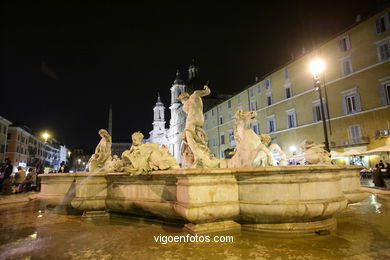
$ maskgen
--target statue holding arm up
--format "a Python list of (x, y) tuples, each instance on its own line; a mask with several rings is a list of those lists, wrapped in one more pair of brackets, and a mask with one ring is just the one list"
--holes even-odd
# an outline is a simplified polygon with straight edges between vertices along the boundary
[(202, 97), (209, 95), (211, 92), (209, 88), (205, 85), (203, 90), (196, 90), (193, 94), (189, 95), (186, 91), (179, 95), (179, 99), (183, 105), (183, 111), (187, 113), (187, 117), (184, 131), (182, 134), (183, 143), (182, 152), (182, 160), (185, 168), (215, 168), (219, 166), (219, 160), (213, 156), (207, 146), (206, 140), (206, 134), (203, 128), (204, 119), (203, 112), (203, 106)]

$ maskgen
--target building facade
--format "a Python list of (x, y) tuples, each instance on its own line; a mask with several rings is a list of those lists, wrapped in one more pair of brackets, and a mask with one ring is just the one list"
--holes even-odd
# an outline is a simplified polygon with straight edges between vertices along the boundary
[(324, 111), (328, 120), (328, 133), (331, 149), (337, 151), (345, 151), (352, 149), (368, 150), (383, 145), (385, 138), (389, 135), (390, 125), (390, 32), (389, 7), (381, 12), (363, 21), (358, 22), (340, 34), (324, 43), (314, 50), (309, 52), (268, 74), (231, 98), (208, 110), (205, 114), (205, 128), (208, 138), (208, 144), (211, 150), (217, 158), (223, 158), (226, 150), (235, 146), (233, 131), (233, 122), (232, 117), (238, 109), (258, 111), (257, 122), (251, 125), (255, 132), (270, 134), (274, 143), (278, 143), (290, 158), (300, 152), (299, 148), (302, 141), (309, 138), (320, 144), (324, 141), (324, 135), (318, 91), (314, 89), (314, 81), (308, 67), (311, 60), (321, 58), (326, 64), (325, 72), (319, 77), (322, 83), (323, 98), (326, 105)]
[(12, 122), (3, 117), (0, 116), (0, 163), (4, 162), (5, 157), (6, 159), (7, 141), (8, 126), (12, 124)]
[(50, 171), (57, 171), (62, 160), (66, 161), (67, 148), (54, 139), (52, 139), (46, 142), (34, 135), (31, 129), (23, 125), (12, 125), (8, 127), (6, 157), (10, 159), (12, 164), (16, 167), (18, 166), (27, 167), (42, 167), (43, 170)]

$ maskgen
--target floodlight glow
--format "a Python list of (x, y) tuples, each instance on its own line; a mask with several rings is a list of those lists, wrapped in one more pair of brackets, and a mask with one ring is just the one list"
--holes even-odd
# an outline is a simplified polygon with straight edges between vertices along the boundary
[(49, 137), (50, 139), (50, 134), (48, 132), (44, 132), (42, 135), (42, 137), (45, 141), (46, 143)]
[(314, 76), (318, 76), (323, 71), (325, 67), (325, 63), (323, 61), (319, 59), (316, 59), (310, 62), (309, 68), (311, 72)]

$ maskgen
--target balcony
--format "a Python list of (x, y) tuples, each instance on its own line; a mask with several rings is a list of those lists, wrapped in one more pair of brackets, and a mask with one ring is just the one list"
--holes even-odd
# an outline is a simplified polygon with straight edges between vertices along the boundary
[(356, 138), (353, 138), (336, 141), (332, 141), (331, 140), (330, 145), (332, 148), (347, 147), (370, 144), (369, 143), (369, 137), (360, 137)]

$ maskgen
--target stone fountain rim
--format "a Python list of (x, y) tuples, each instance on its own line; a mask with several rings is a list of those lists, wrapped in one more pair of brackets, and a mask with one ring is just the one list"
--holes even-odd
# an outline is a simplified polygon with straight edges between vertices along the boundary
[(136, 175), (130, 175), (124, 172), (95, 172), (93, 173), (89, 172), (67, 173), (54, 173), (37, 175), (40, 177), (48, 176), (53, 177), (82, 177), (87, 176), (91, 177), (116, 176), (140, 177), (157, 176), (162, 176), (166, 177), (170, 176), (197, 175), (214, 175), (237, 174), (243, 175), (248, 174), (250, 175), (260, 173), (263, 175), (272, 175), (282, 171), (285, 174), (309, 173), (311, 172), (315, 173), (325, 168), (326, 166), (327, 172), (338, 172), (344, 170), (350, 170), (363, 169), (364, 167), (356, 165), (341, 166), (337, 165), (299, 165), (295, 166), (270, 166), (234, 168), (235, 169), (225, 168), (207, 169), (203, 168), (191, 169), (179, 169), (159, 171), (153, 171), (146, 174)]

